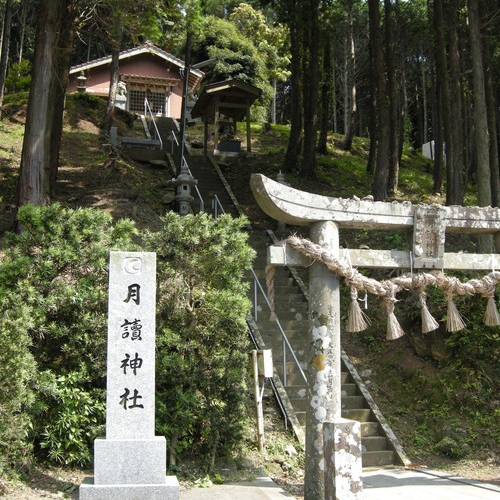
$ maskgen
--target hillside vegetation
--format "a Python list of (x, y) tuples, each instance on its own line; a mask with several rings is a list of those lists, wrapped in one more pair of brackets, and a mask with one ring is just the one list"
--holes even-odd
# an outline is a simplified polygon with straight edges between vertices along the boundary
[[(415, 296), (408, 292), (396, 307), (399, 319), (408, 335), (396, 341), (385, 341), (385, 321), (375, 301), (370, 301), (369, 313), (372, 323), (368, 330), (354, 334), (343, 333), (343, 346), (359, 370), (369, 370), (369, 388), (412, 461), (434, 468), (443, 468), (468, 477), (500, 481), (498, 456), (500, 439), (499, 362), (499, 327), (486, 327), (483, 323), (485, 299), (464, 296), (455, 302), (467, 321), (467, 329), (448, 334), (443, 327), (422, 337), (416, 317), (420, 314)], [(56, 200), (67, 208), (92, 207), (110, 213), (115, 219), (130, 218), (141, 228), (154, 230), (160, 226), (165, 207), (160, 202), (171, 181), (171, 173), (149, 165), (135, 164), (124, 155), (110, 158), (108, 147), (99, 134), (103, 112), (99, 101), (80, 96), (68, 97), (68, 101)], [(275, 224), (257, 208), (248, 185), (250, 174), (257, 171), (275, 179), (281, 168), (289, 127), (254, 123), (252, 127), (252, 155), (235, 163), (222, 165), (223, 172), (242, 208), (253, 225), (274, 228)], [(342, 136), (330, 135), (328, 155), (318, 157), (317, 179), (304, 179), (290, 173), (285, 181), (302, 190), (346, 198), (367, 196), (370, 192), (370, 177), (366, 170), (368, 139), (356, 138), (352, 152), (345, 152), (340, 148)], [(0, 124), (0, 239), (11, 228), (15, 215), (15, 195), (25, 114), (23, 105), (13, 104), (7, 107)], [(443, 196), (432, 193), (432, 165), (416, 151), (405, 149), (401, 166), (399, 188), (394, 200), (431, 203), (443, 203)], [(344, 231), (341, 235), (342, 247), (358, 247), (410, 249), (407, 235), (395, 232)], [(473, 238), (454, 237), (447, 242), (447, 251), (476, 251), (477, 243)], [(440, 291), (434, 290), (426, 301), (441, 323), (446, 312), (445, 301)], [(193, 125), (188, 128), (188, 141), (199, 141), (203, 132), (201, 125)], [(124, 116), (117, 125), (122, 134), (131, 124)], [(476, 204), (472, 191), (467, 198), (467, 204)], [(381, 273), (374, 273), (380, 279), (384, 278)], [(193, 154), (201, 154), (199, 150), (193, 149)]]

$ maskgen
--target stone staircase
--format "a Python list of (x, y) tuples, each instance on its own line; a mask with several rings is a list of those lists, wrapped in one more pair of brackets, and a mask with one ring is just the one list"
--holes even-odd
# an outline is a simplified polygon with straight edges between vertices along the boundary
[[(239, 212), (237, 208), (237, 204), (230, 194), (230, 192), (226, 187), (218, 166), (211, 158), (207, 158), (202, 155), (187, 154), (186, 160), (192, 175), (198, 182), (197, 186), (205, 205), (205, 212), (212, 212), (212, 204), (216, 195), (225, 212), (229, 213), (235, 217), (239, 216)], [(193, 211), (198, 211), (199, 205), (196, 200), (193, 204)], [(221, 214), (221, 210), (219, 205), (217, 212)]]
[[(257, 253), (253, 272), (247, 276), (252, 285), (249, 293), (254, 306), (252, 317), (248, 321), (251, 333), (260, 349), (272, 349), (275, 373), (273, 384), (276, 396), (294, 430), (299, 441), (304, 445), (304, 430), (306, 414), (307, 394), (306, 373), (308, 361), (308, 312), (307, 287), (295, 268), (276, 267), (274, 277), (275, 311), (279, 321), (270, 321), (269, 299), (265, 296), (267, 292), (265, 270), (267, 262), (267, 247), (274, 242), (272, 231), (250, 230), (250, 243)], [(342, 374), (342, 417), (361, 422), (364, 467), (381, 466), (410, 463), (392, 431), (370, 395), (361, 378), (347, 356), (343, 353)], [(216, 195), (225, 211), (235, 216), (239, 215), (241, 211), (214, 158), (206, 158), (202, 155), (191, 155), (187, 147), (185, 156), (193, 177), (198, 180), (198, 188), (205, 205), (205, 211), (211, 212), (212, 199)], [(159, 120), (158, 126), (164, 139), (164, 156), (175, 155), (178, 151), (170, 146), (170, 132), (175, 125), (171, 119)], [(193, 211), (197, 213), (199, 204), (197, 200), (193, 204)], [(283, 341), (283, 331), (289, 343)], [(261, 284), (256, 286), (254, 278)]]
[[(279, 395), (288, 413), (293, 412), (293, 417), (290, 421), (299, 440), (303, 439), (304, 433), (303, 429), (306, 423), (307, 385), (303, 375), (307, 376), (308, 344), (308, 312), (307, 291), (303, 282), (294, 269), (283, 267), (276, 267), (274, 276), (275, 312), (279, 322), (297, 358), (293, 359), (289, 349), (283, 346), (282, 334), (275, 321), (270, 321), (270, 311), (263, 294), (257, 294), (256, 307), (254, 314), (254, 326), (258, 331), (257, 335), (264, 348), (272, 350), (276, 374), (281, 381)], [(381, 466), (410, 463), (392, 431), (370, 395), (358, 373), (345, 354), (343, 354), (342, 365), (342, 417), (361, 422), (363, 457), (363, 467)], [(265, 269), (267, 263), (266, 248), (274, 242), (269, 231), (253, 231), (250, 238), (251, 245), (257, 252), (257, 257), (254, 263), (254, 272), (261, 284), (266, 284)]]

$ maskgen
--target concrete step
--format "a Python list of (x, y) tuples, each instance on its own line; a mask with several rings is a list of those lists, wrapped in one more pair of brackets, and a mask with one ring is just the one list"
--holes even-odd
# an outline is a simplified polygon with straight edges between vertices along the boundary
[(362, 451), (365, 452), (382, 451), (386, 451), (388, 446), (387, 445), (387, 438), (384, 436), (362, 436)]
[(386, 465), (395, 463), (395, 455), (394, 451), (388, 450), (383, 451), (367, 451), (362, 453), (362, 467), (381, 467)]
[[(304, 379), (302, 377), (300, 373), (295, 372), (288, 375), (287, 376), (287, 386), (290, 385), (295, 386), (304, 383)], [(279, 370), (278, 373), (280, 373)]]
[(376, 436), (380, 435), (380, 424), (376, 421), (371, 421), (369, 422), (361, 422), (361, 435), (365, 437), (372, 436)]
[(368, 406), (363, 396), (361, 395), (349, 396), (341, 397), (342, 407), (343, 410), (347, 410), (364, 409)]
[(342, 392), (342, 399), (346, 396), (353, 396), (357, 394), (357, 385), (354, 383), (344, 383), (341, 388)]
[[(350, 396), (346, 397), (341, 397), (342, 413), (348, 411), (352, 412), (357, 411), (363, 412), (369, 408), (363, 407), (367, 404), (362, 396)], [(307, 405), (307, 399), (304, 397), (294, 397), (289, 395), (290, 402), (295, 410), (302, 411), (306, 411)]]
[[(308, 308), (308, 304), (303, 294), (298, 292), (294, 293), (290, 292), (284, 293), (275, 287), (275, 297), (278, 297), (278, 300), (275, 299), (275, 305), (277, 309), (283, 304), (296, 303), (300, 305), (304, 305)], [(289, 289), (288, 285), (286, 288)]]
[(365, 422), (374, 421), (375, 418), (370, 408), (366, 408), (364, 409), (348, 409), (342, 410), (342, 417), (352, 420), (356, 420), (361, 422)]
[(299, 321), (303, 322), (308, 331), (307, 315), (306, 311), (298, 311), (290, 307), (288, 311), (280, 310), (278, 317), (280, 324), (288, 329), (295, 329), (292, 327), (297, 327), (296, 322)]
[[(298, 385), (286, 385), (285, 389), (290, 398), (305, 398), (307, 394), (307, 384), (300, 384)], [(342, 399), (346, 396), (351, 396), (356, 395), (357, 387), (356, 383), (344, 383), (341, 388), (342, 392)]]
[(307, 395), (307, 387), (304, 383), (304, 385), (289, 385), (285, 387), (285, 389), (287, 393), (290, 398), (305, 398)]

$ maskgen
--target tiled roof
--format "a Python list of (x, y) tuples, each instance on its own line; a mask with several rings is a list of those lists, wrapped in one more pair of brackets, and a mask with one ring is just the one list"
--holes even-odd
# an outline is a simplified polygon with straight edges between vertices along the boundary
[[(181, 69), (184, 69), (185, 65), (184, 61), (161, 49), (149, 42), (146, 42), (145, 44), (129, 49), (121, 51), (119, 57), (120, 60), (126, 59), (135, 56), (146, 53), (150, 53), (156, 55), (169, 62), (177, 66)], [(76, 65), (71, 67), (69, 73), (73, 74), (103, 65), (111, 63), (112, 57), (110, 55)], [(197, 69), (191, 68), (190, 73), (197, 81), (196, 88), (201, 81), (205, 73)]]

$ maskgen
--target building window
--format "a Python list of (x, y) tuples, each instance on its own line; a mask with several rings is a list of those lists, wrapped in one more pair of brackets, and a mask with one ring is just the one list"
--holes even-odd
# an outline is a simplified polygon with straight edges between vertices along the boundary
[(154, 114), (159, 115), (164, 114), (164, 109), (166, 97), (164, 92), (152, 92), (144, 90), (139, 90), (135, 89), (129, 91), (128, 98), (128, 111), (143, 114), (144, 112), (144, 100), (146, 96), (150, 106)]

